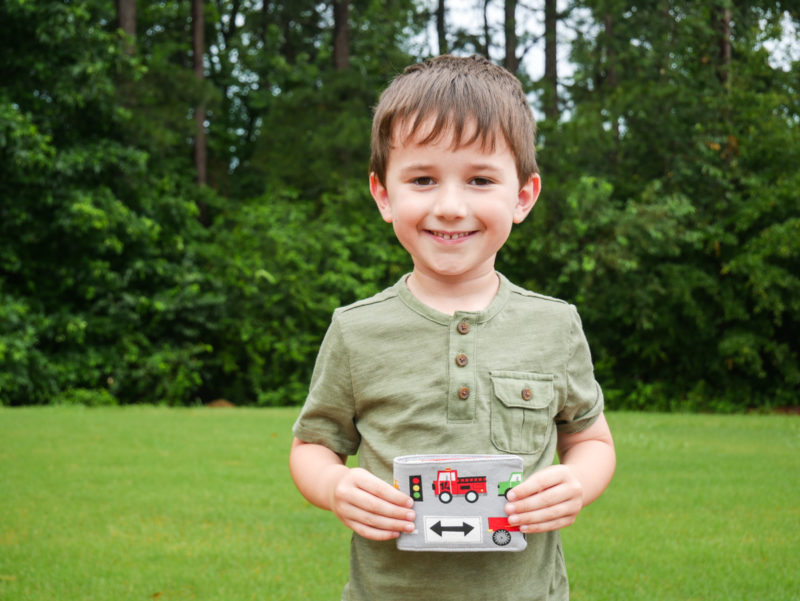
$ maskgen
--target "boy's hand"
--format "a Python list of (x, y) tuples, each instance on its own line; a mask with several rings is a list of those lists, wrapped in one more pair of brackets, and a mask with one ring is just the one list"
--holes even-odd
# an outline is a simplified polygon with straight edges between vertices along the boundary
[(295, 437), (290, 454), (290, 471), (298, 489), (308, 501), (317, 506), (333, 512), (344, 524), (363, 537), (375, 540), (386, 540), (397, 538), (401, 532), (412, 532), (414, 527), (413, 499), (362, 468), (347, 468), (346, 463), (347, 456), (337, 454), (322, 445), (303, 442)]
[(413, 500), (406, 495), (362, 468), (348, 468), (344, 466), (335, 466), (337, 471), (331, 493), (330, 507), (334, 514), (348, 527), (361, 536), (374, 540), (389, 540), (398, 537), (401, 532), (410, 532), (414, 530), (414, 521)]
[(571, 525), (582, 508), (597, 499), (609, 483), (616, 465), (616, 458), (613, 441), (605, 416), (601, 414), (591, 426), (578, 433), (559, 433), (557, 447), (560, 464), (548, 467), (534, 474), (509, 491), (506, 509), (510, 524), (519, 525), (522, 532), (544, 532), (558, 529)]
[(583, 486), (571, 468), (566, 465), (554, 465), (537, 472), (512, 489), (507, 496), (509, 502), (506, 506), (506, 512), (509, 516), (509, 524), (519, 525), (521, 531), (530, 533), (556, 530), (573, 524), (583, 506)]

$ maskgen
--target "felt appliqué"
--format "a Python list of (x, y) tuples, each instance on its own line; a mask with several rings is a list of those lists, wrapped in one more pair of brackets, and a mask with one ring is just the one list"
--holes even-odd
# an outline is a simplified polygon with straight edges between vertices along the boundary
[(410, 455), (396, 457), (393, 464), (394, 486), (414, 499), (415, 529), (412, 533), (403, 533), (397, 540), (397, 549), (413, 551), (521, 551), (527, 547), (525, 535), (509, 524), (505, 511), (506, 493), (523, 479), (522, 459), (515, 455)]

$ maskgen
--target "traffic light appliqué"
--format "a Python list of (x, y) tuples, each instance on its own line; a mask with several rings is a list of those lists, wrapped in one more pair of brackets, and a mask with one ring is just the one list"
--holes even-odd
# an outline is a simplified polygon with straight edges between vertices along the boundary
[(409, 486), (410, 496), (416, 501), (423, 501), (422, 484), (422, 479), (421, 475), (410, 475), (409, 478)]

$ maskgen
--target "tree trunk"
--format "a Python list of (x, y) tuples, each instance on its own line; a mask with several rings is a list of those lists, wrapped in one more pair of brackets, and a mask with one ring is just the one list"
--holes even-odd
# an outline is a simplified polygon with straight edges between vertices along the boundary
[[(194, 74), (198, 82), (202, 83), (204, 79), (204, 53), (205, 49), (204, 32), (204, 9), (203, 0), (192, 0), (191, 8), (192, 24), (192, 41)], [(207, 181), (207, 156), (205, 126), (206, 113), (205, 102), (200, 101), (195, 108), (195, 133), (194, 158), (198, 185), (205, 185)], [(205, 224), (205, 207), (200, 205), (200, 220)], [(203, 88), (199, 84), (198, 88)]]
[(516, 73), (519, 66), (519, 60), (516, 54), (517, 47), (516, 20), (516, 16), (517, 0), (505, 0), (504, 8), (505, 54), (503, 64), (506, 69), (512, 73)]
[[(617, 85), (616, 56), (616, 51), (614, 45), (614, 22), (613, 17), (610, 13), (606, 13), (604, 17), (604, 28), (605, 38), (604, 43), (606, 56), (605, 75), (603, 85), (609, 90), (605, 93), (606, 98), (610, 97), (612, 91)], [(615, 145), (609, 154), (608, 161), (611, 166), (615, 166), (618, 161), (618, 152), (621, 136), (620, 124), (616, 111), (612, 109), (606, 104), (612, 119), (611, 125), (614, 137)]]
[(233, 0), (228, 19), (228, 25), (226, 29), (222, 23), (221, 24), (220, 28), (226, 51), (229, 47), (230, 39), (232, 39), (237, 30), (237, 22), (239, 13), (241, 6), (241, 0)]
[(491, 34), (489, 25), (488, 12), (488, 7), (490, 0), (484, 0), (483, 5), (483, 44), (482, 53), (484, 57), (488, 59), (490, 58), (489, 53), (490, 40)]
[(343, 71), (348, 69), (350, 60), (349, 51), (349, 0), (334, 0), (333, 4), (334, 24), (333, 57), (334, 69)]
[(259, 32), (260, 38), (263, 44), (266, 44), (266, 36), (268, 27), (270, 20), (270, 2), (264, 0), (261, 7), (260, 12), (260, 27)]
[(117, 0), (117, 9), (118, 27), (124, 33), (127, 38), (124, 42), (125, 51), (129, 54), (133, 54), (135, 51), (136, 25), (136, 0)]
[(617, 83), (616, 62), (616, 52), (613, 45), (614, 41), (614, 24), (612, 15), (608, 12), (604, 17), (605, 48), (606, 54), (605, 83), (609, 88), (615, 88)]
[(716, 7), (715, 12), (716, 27), (719, 37), (719, 56), (717, 68), (718, 78), (723, 85), (727, 85), (729, 77), (732, 57), (731, 32), (731, 8), (727, 6), (725, 7)]
[(436, 12), (436, 22), (438, 43), (439, 55), (448, 53), (448, 46), (446, 38), (445, 11), (445, 0), (438, 0)]
[(545, 82), (544, 101), (544, 111), (547, 119), (558, 119), (560, 114), (558, 92), (557, 51), (557, 27), (558, 23), (557, 0), (545, 0), (545, 63), (544, 78)]

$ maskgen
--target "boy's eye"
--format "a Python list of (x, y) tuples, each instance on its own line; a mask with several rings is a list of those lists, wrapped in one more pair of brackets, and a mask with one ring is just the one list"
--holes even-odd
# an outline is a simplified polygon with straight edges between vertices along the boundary
[(412, 183), (418, 186), (430, 186), (435, 183), (432, 177), (423, 176), (412, 179)]
[(470, 184), (480, 186), (485, 186), (490, 185), (493, 183), (490, 179), (483, 177), (475, 177), (470, 180)]

